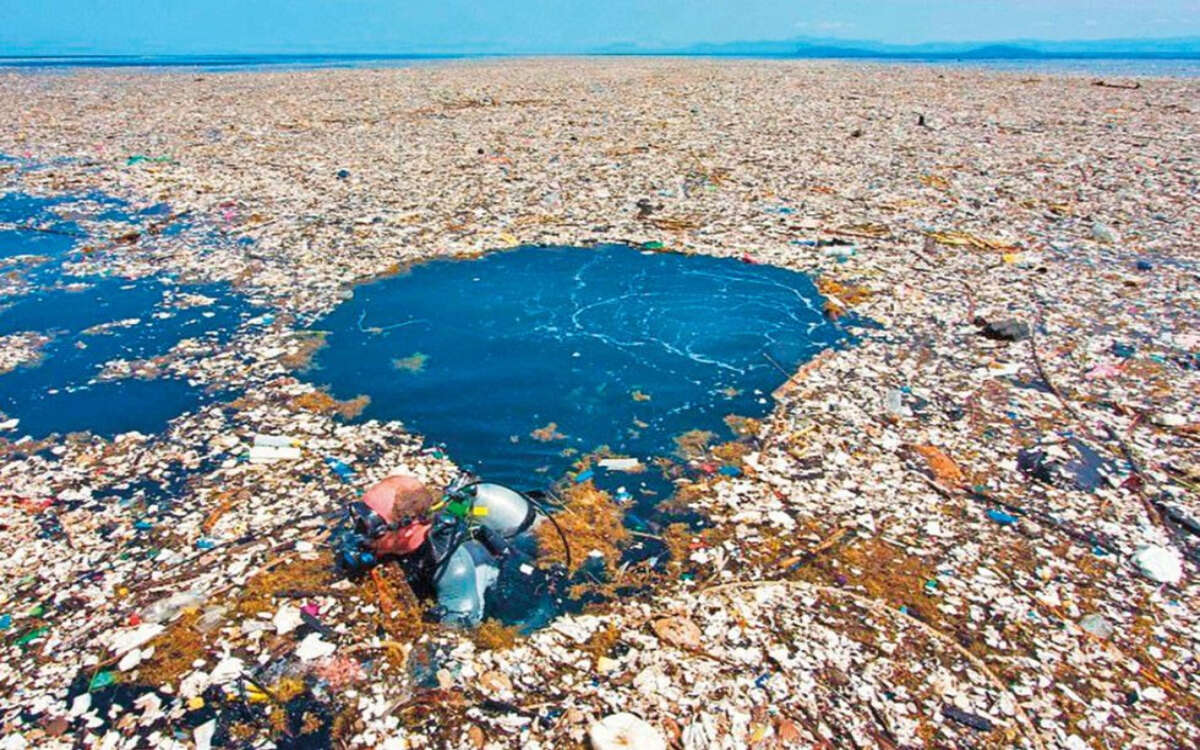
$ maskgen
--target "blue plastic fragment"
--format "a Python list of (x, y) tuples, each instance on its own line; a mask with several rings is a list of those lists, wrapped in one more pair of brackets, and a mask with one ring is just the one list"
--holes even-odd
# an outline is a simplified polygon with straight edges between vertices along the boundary
[(10, 628), (12, 624), (12, 618), (11, 614), (0, 615), (0, 630), (6, 630)]
[(150, 522), (145, 520), (139, 520), (134, 523), (134, 528), (138, 530), (148, 530), (152, 529), (154, 525)]
[(581, 483), (586, 481), (590, 479), (594, 476), (594, 470), (590, 468), (580, 473), (575, 477), (575, 483)]
[(741, 476), (742, 472), (741, 469), (736, 466), (728, 465), (724, 465), (719, 468), (719, 473), (726, 476), (735, 477)]
[(1002, 525), (1010, 525), (1016, 523), (1017, 519), (1016, 517), (1007, 513), (993, 509), (988, 509), (986, 513), (989, 519)]
[(1137, 270), (1144, 271), (1148, 271), (1153, 269), (1153, 265), (1150, 261), (1142, 259), (1136, 260), (1136, 266)]
[(339, 459), (332, 457), (325, 457), (324, 461), (336, 475), (344, 481), (350, 482), (354, 474), (354, 470), (347, 464)]
[(204, 550), (208, 550), (213, 548), (217, 545), (212, 539), (202, 538), (197, 540), (195, 545), (197, 549)]

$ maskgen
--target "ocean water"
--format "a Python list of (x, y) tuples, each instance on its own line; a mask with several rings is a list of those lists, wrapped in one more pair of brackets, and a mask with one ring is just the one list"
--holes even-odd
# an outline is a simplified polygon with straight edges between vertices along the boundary
[[(532, 57), (537, 55), (474, 54), (329, 55), (313, 54), (305, 55), (275, 54), (269, 55), (24, 56), (0, 56), (0, 68), (50, 72), (84, 67), (157, 69), (166, 71), (184, 69), (211, 72), (309, 70), (314, 69), (393, 68), (432, 64), (451, 60)], [(945, 66), (1011, 72), (1108, 76), (1185, 77), (1200, 77), (1200, 59), (1106, 58), (1047, 58), (959, 59), (949, 56), (926, 58), (894, 57), (814, 57), (783, 55), (711, 55), (667, 54), (661, 56), (733, 59), (805, 59), (852, 63), (856, 62), (889, 65)]]
[(170, 211), (162, 204), (137, 209), (119, 199), (97, 193), (42, 197), (13, 192), (0, 195), (0, 271), (22, 280), (20, 285), (0, 291), (0, 336), (34, 334), (46, 339), (38, 358), (0, 375), (0, 421), (18, 419), (17, 427), (2, 434), (9, 438), (87, 431), (107, 437), (132, 430), (148, 433), (162, 429), (168, 420), (199, 404), (206, 394), (184, 380), (167, 376), (102, 378), (106, 363), (115, 360), (139, 360), (165, 354), (183, 338), (223, 341), (250, 313), (246, 304), (225, 285), (182, 284), (167, 275), (131, 280), (101, 275), (77, 276), (66, 273), (63, 263), (81, 258), (81, 246), (108, 235), (139, 227), (143, 221)]
[(51, 71), (88, 67), (93, 68), (139, 68), (168, 70), (187, 69), (208, 72), (267, 71), (322, 69), (385, 68), (407, 67), (455, 59), (484, 59), (489, 55), (415, 54), (379, 55), (264, 54), (241, 55), (91, 55), (69, 56), (0, 56), (0, 68)]
[[(450, 457), (489, 479), (525, 489), (544, 488), (560, 478), (582, 455), (603, 447), (645, 462), (676, 453), (675, 437), (693, 430), (710, 431), (719, 442), (733, 439), (725, 416), (761, 417), (774, 407), (770, 394), (794, 368), (823, 349), (849, 343), (847, 331), (825, 318), (814, 282), (802, 273), (728, 259), (646, 251), (610, 244), (594, 248), (527, 248), (492, 253), (475, 260), (438, 260), (416, 265), (404, 274), (364, 284), (312, 328), (326, 332), (326, 342), (307, 377), (343, 399), (366, 393), (372, 399), (361, 418), (393, 419), (447, 447)], [(662, 499), (662, 481), (654, 488), (653, 472), (622, 476), (631, 495)]]

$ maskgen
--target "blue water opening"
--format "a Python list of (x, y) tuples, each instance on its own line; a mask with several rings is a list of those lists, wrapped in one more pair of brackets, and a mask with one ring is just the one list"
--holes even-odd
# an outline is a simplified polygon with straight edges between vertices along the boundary
[[(789, 270), (719, 258), (646, 251), (608, 244), (593, 249), (527, 247), (468, 260), (437, 260), (414, 266), (404, 274), (357, 286), (352, 297), (313, 325), (326, 333), (326, 347), (318, 353), (310, 377), (343, 399), (366, 393), (372, 400), (361, 417), (402, 421), (408, 428), (446, 446), (450, 456), (488, 479), (521, 488), (545, 487), (561, 477), (580, 456), (601, 447), (645, 461), (676, 452), (675, 437), (696, 429), (731, 439), (725, 416), (761, 417), (772, 408), (771, 393), (795, 367), (823, 349), (847, 341), (847, 332), (824, 317), (818, 292), (809, 276)], [(664, 499), (662, 478), (648, 472), (620, 477), (636, 500), (643, 488), (650, 504)]]
[(142, 230), (171, 213), (163, 203), (137, 209), (125, 201), (95, 192), (44, 197), (15, 192), (0, 195), (0, 269), (7, 275), (0, 289), (0, 334), (10, 346), (26, 346), (36, 354), (0, 375), (0, 423), (18, 420), (16, 427), (5, 427), (4, 438), (85, 431), (108, 437), (131, 430), (154, 432), (163, 428), (168, 420), (198, 405), (206, 397), (201, 389), (160, 369), (142, 368), (137, 378), (110, 364), (118, 361), (133, 362), (164, 356), (183, 338), (221, 342), (251, 313), (248, 305), (225, 284), (183, 284), (168, 275), (130, 280), (101, 275), (77, 276), (64, 272), (64, 262), (81, 260), (83, 246), (104, 246), (123, 233)]

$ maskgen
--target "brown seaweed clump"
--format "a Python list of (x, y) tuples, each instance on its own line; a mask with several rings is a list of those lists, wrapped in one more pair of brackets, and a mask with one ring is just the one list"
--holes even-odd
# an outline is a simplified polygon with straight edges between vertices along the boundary
[(296, 350), (286, 353), (279, 358), (279, 362), (287, 369), (302, 372), (308, 370), (316, 353), (326, 345), (326, 332), (303, 332), (299, 334), (300, 338), (299, 344)]
[(676, 445), (676, 454), (683, 459), (696, 459), (704, 457), (711, 442), (717, 437), (715, 433), (709, 431), (696, 429), (680, 434), (673, 439)]
[(558, 426), (556, 422), (550, 422), (546, 425), (536, 429), (530, 433), (530, 437), (541, 442), (547, 442), (564, 439), (567, 436), (558, 431)]
[(331, 416), (336, 415), (345, 420), (350, 420), (360, 415), (370, 403), (371, 399), (366, 395), (360, 395), (352, 399), (341, 401), (334, 398), (326, 392), (321, 390), (315, 390), (296, 397), (291, 401), (291, 406), (296, 409)]
[[(565, 536), (570, 549), (572, 574), (586, 561), (590, 553), (595, 550), (603, 554), (606, 566), (611, 570), (619, 558), (620, 550), (632, 538), (623, 524), (623, 511), (609, 494), (596, 488), (591, 481), (572, 485), (562, 492), (565, 509), (555, 515), (555, 520)], [(562, 540), (553, 523), (542, 523), (534, 532), (544, 559), (565, 564), (566, 558)]]
[(236, 610), (244, 615), (252, 616), (262, 612), (273, 612), (276, 606), (275, 597), (279, 591), (301, 591), (319, 593), (327, 591), (334, 580), (332, 556), (327, 551), (311, 560), (296, 559), (254, 576), (248, 580), (235, 605)]
[(421, 352), (417, 352), (407, 357), (392, 360), (393, 369), (404, 372), (414, 373), (419, 373), (423, 371), (428, 360), (429, 356)]
[(859, 304), (869, 298), (872, 294), (871, 290), (864, 286), (844, 283), (822, 276), (817, 279), (816, 283), (819, 293), (831, 299), (826, 299), (823, 305), (824, 312), (828, 318), (835, 319), (846, 313), (847, 309)]
[(139, 681), (150, 685), (161, 686), (176, 683), (182, 676), (193, 668), (193, 662), (207, 657), (207, 646), (204, 635), (194, 627), (201, 614), (197, 607), (184, 612), (167, 627), (166, 631), (154, 640), (154, 655), (139, 667)]
[(747, 438), (757, 435), (762, 426), (761, 420), (741, 416), (734, 414), (730, 414), (723, 418), (724, 422), (734, 435), (739, 438)]
[(471, 632), (472, 639), (478, 648), (485, 650), (497, 650), (512, 647), (519, 637), (519, 626), (514, 625), (508, 626), (495, 619), (487, 619)]
[(377, 610), (374, 616), (375, 625), (386, 633), (389, 639), (401, 643), (413, 642), (426, 631), (422, 604), (413, 591), (399, 565), (393, 564), (381, 564), (372, 569), (371, 574), (363, 579), (360, 585), (359, 594), (366, 601), (377, 606)]

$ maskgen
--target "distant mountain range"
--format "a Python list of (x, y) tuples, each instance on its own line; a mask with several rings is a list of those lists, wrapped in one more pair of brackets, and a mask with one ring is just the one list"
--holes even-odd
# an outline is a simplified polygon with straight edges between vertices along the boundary
[(871, 41), (834, 38), (798, 37), (790, 39), (697, 44), (676, 48), (657, 48), (636, 43), (614, 44), (592, 50), (597, 55), (678, 55), (823, 58), (876, 58), (906, 60), (925, 59), (943, 60), (958, 59), (988, 60), (1019, 59), (1200, 59), (1200, 37), (1185, 37), (1161, 39), (1119, 39), (1076, 41), (1015, 40), (983, 43), (961, 43), (935, 42), (909, 45), (889, 44)]

